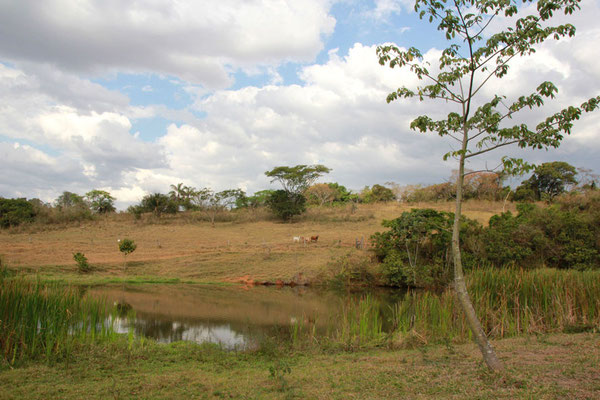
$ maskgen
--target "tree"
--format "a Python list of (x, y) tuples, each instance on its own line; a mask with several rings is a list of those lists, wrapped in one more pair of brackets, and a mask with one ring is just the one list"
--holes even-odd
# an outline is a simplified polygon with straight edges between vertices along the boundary
[(16, 226), (22, 223), (32, 222), (36, 215), (36, 213), (33, 205), (24, 198), (16, 199), (10, 199), (0, 198), (0, 227), (5, 228), (12, 226)]
[(56, 206), (60, 209), (77, 208), (88, 208), (83, 197), (77, 194), (68, 191), (64, 191), (55, 201)]
[[(392, 67), (407, 67), (420, 80), (424, 80), (425, 84), (414, 89), (402, 87), (387, 96), (388, 103), (401, 98), (438, 99), (457, 107), (444, 119), (436, 121), (426, 115), (420, 116), (410, 123), (411, 128), (423, 132), (429, 131), (455, 139), (459, 144), (459, 149), (447, 153), (444, 158), (454, 157), (458, 162), (452, 244), (454, 271), (454, 287), (476, 342), (488, 367), (494, 371), (503, 369), (480, 324), (467, 291), (462, 268), (459, 231), (465, 174), (465, 162), (470, 159), (513, 144), (523, 148), (545, 149), (559, 146), (564, 134), (569, 134), (574, 120), (579, 119), (583, 111), (590, 112), (598, 108), (600, 96), (592, 98), (578, 106), (571, 106), (544, 119), (531, 129), (526, 123), (510, 125), (508, 120), (527, 108), (531, 109), (541, 107), (545, 98), (554, 98), (558, 90), (551, 82), (542, 82), (532, 94), (522, 96), (515, 100), (499, 94), (487, 99), (480, 99), (484, 87), (508, 74), (511, 61), (516, 57), (534, 54), (536, 46), (548, 39), (558, 39), (575, 34), (575, 27), (570, 24), (552, 26), (550, 19), (556, 13), (570, 14), (578, 8), (580, 0), (537, 0), (534, 14), (522, 16), (523, 7), (514, 0), (416, 0), (415, 9), (421, 19), (426, 18), (444, 33), (450, 45), (442, 51), (437, 67), (433, 69), (423, 59), (422, 53), (414, 47), (405, 50), (393, 45), (384, 45), (376, 48), (380, 64)], [(519, 173), (532, 167), (521, 159), (502, 157), (502, 164), (506, 173)], [(504, 31), (491, 32), (495, 27), (504, 28)], [(499, 24), (491, 23), (503, 17)]]
[(93, 190), (85, 194), (91, 208), (95, 213), (102, 214), (116, 211), (114, 204), (115, 198), (111, 196), (109, 192), (104, 191), (100, 190)]
[(356, 197), (357, 195), (348, 190), (345, 186), (338, 184), (340, 183), (333, 182), (335, 183), (329, 183), (327, 184), (328, 186), (336, 191), (335, 197), (334, 201), (337, 202), (345, 203), (353, 199), (353, 197)]
[(311, 166), (303, 165), (298, 165), (294, 167), (281, 166), (265, 172), (265, 176), (272, 178), (271, 182), (278, 181), (282, 186), (285, 192), (290, 193), (301, 194), (318, 179), (322, 175), (330, 172), (332, 170), (322, 165), (315, 165)]
[(230, 208), (237, 203), (235, 202), (244, 196), (244, 192), (239, 189), (231, 189), (218, 192), (215, 192), (208, 188), (204, 188), (196, 192), (194, 199), (196, 205), (202, 209), (208, 216), (211, 222), (213, 228), (215, 225), (215, 218), (218, 213)]
[(182, 183), (178, 183), (177, 185), (170, 185), (172, 190), (168, 193), (170, 198), (178, 207), (182, 207), (186, 210), (192, 209), (192, 200), (196, 193), (195, 187), (186, 186)]
[(274, 214), (283, 220), (291, 220), (293, 216), (302, 214), (306, 209), (306, 199), (302, 194), (292, 193), (290, 194), (283, 190), (278, 190), (271, 193), (267, 200), (267, 204)]
[(319, 183), (311, 186), (306, 190), (305, 195), (307, 199), (311, 204), (315, 204), (322, 207), (325, 203), (332, 203), (335, 199), (338, 192), (327, 184), (323, 183)]
[(281, 166), (265, 172), (265, 175), (272, 178), (271, 183), (277, 181), (282, 185), (285, 196), (278, 190), (270, 196), (267, 203), (273, 212), (280, 217), (284, 219), (291, 219), (292, 216), (301, 214), (306, 208), (306, 199), (303, 194), (318, 178), (324, 174), (328, 173), (332, 170), (322, 165), (315, 165), (311, 166), (303, 165), (298, 165), (294, 167)]
[(159, 193), (153, 193), (155, 194), (150, 194), (144, 197), (140, 203), (138, 210), (140, 212), (153, 212), (158, 218), (164, 213), (168, 213), (175, 214), (177, 211), (178, 205), (173, 201), (166, 195)]
[(124, 267), (126, 267), (126, 257), (130, 254), (136, 250), (137, 246), (133, 240), (126, 238), (118, 241), (119, 251), (123, 254), (124, 258)]
[(565, 162), (552, 162), (544, 163), (536, 167), (532, 176), (522, 184), (527, 188), (530, 188), (535, 194), (537, 200), (546, 199), (551, 201), (558, 195), (565, 192), (566, 188), (570, 185), (576, 185), (577, 181), (576, 177), (577, 173), (576, 168)]
[(376, 184), (371, 187), (365, 187), (361, 193), (361, 199), (364, 203), (387, 202), (397, 199), (392, 190), (381, 185)]

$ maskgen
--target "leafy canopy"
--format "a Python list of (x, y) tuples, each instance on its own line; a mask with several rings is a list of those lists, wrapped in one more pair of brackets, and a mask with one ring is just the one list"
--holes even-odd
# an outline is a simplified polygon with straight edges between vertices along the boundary
[(93, 190), (85, 194), (90, 206), (90, 207), (95, 213), (102, 214), (112, 212), (116, 210), (114, 206), (115, 197), (111, 196), (109, 192), (101, 190)]
[(525, 183), (534, 190), (538, 199), (547, 198), (551, 200), (558, 195), (565, 192), (567, 186), (577, 184), (576, 174), (577, 175), (576, 168), (565, 162), (556, 161), (542, 164), (536, 167), (534, 173)]
[(331, 169), (323, 165), (318, 164), (313, 166), (301, 165), (297, 165), (293, 167), (281, 166), (265, 172), (265, 176), (272, 178), (271, 182), (278, 181), (282, 186), (285, 192), (289, 194), (301, 194), (313, 184), (318, 178), (324, 174), (329, 173)]
[[(533, 128), (524, 123), (510, 124), (509, 120), (519, 111), (541, 107), (546, 99), (555, 97), (559, 89), (551, 82), (542, 82), (534, 92), (513, 99), (497, 94), (491, 98), (480, 100), (478, 107), (474, 100), (481, 92), (482, 88), (492, 80), (502, 78), (508, 74), (510, 61), (519, 56), (526, 56), (535, 53), (535, 46), (549, 39), (557, 40), (575, 35), (575, 27), (570, 24), (551, 25), (549, 19), (556, 13), (570, 14), (578, 8), (580, 0), (540, 0), (535, 2), (536, 12), (521, 17), (521, 12), (532, 0), (524, 0), (522, 6), (513, 0), (416, 0), (415, 10), (421, 18), (437, 24), (437, 29), (442, 32), (450, 43), (442, 52), (437, 66), (432, 67), (429, 63), (424, 61), (422, 53), (414, 47), (405, 50), (393, 45), (378, 46), (377, 52), (381, 66), (409, 68), (424, 84), (414, 89), (402, 87), (387, 96), (388, 103), (401, 98), (438, 99), (458, 105), (458, 112), (450, 112), (445, 119), (435, 121), (427, 115), (420, 116), (411, 122), (411, 128), (423, 132), (431, 131), (443, 136), (451, 136), (464, 145), (446, 154), (444, 160), (451, 156), (467, 159), (507, 145), (515, 144), (522, 148), (529, 147), (539, 149), (559, 146), (564, 134), (570, 133), (574, 121), (580, 118), (582, 112), (594, 111), (600, 102), (600, 96), (593, 97), (579, 106), (570, 106), (540, 121)], [(531, 166), (520, 159), (503, 157), (503, 165), (506, 172), (517, 173), (529, 170)], [(492, 33), (487, 31), (493, 27), (492, 21), (504, 18), (501, 24), (508, 27), (503, 31)]]

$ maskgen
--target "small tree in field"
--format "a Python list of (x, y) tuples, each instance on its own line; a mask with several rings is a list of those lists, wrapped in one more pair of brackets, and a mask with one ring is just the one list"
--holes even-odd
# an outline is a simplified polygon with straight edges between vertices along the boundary
[[(592, 98), (578, 106), (571, 106), (542, 120), (533, 128), (521, 122), (512, 126), (508, 121), (525, 109), (541, 108), (545, 98), (554, 98), (558, 90), (551, 82), (542, 82), (534, 92), (515, 99), (508, 99), (500, 93), (483, 100), (481, 89), (495, 80), (508, 75), (510, 62), (516, 57), (534, 54), (536, 46), (548, 39), (558, 39), (575, 34), (575, 27), (570, 24), (552, 26), (550, 19), (556, 13), (570, 14), (578, 8), (580, 0), (525, 0), (522, 5), (513, 0), (416, 0), (415, 9), (419, 16), (437, 24), (437, 29), (443, 32), (450, 45), (442, 51), (435, 73), (417, 48), (401, 49), (393, 45), (379, 46), (377, 50), (380, 64), (395, 67), (407, 67), (425, 84), (414, 89), (402, 87), (387, 96), (388, 103), (401, 98), (439, 99), (456, 107), (445, 119), (436, 121), (426, 115), (420, 116), (411, 122), (411, 128), (423, 132), (429, 131), (456, 139), (460, 149), (445, 154), (444, 158), (453, 157), (458, 160), (458, 172), (456, 180), (456, 201), (452, 240), (454, 272), (454, 287), (476, 342), (488, 367), (495, 371), (503, 368), (490, 344), (475, 312), (466, 287), (462, 268), (459, 233), (465, 174), (465, 162), (471, 158), (513, 144), (523, 148), (545, 149), (559, 146), (564, 134), (569, 134), (574, 120), (579, 119), (583, 111), (590, 112), (598, 108), (600, 96)], [(532, 167), (520, 159), (503, 157), (503, 164), (505, 173), (517, 173)], [(524, 15), (528, 4), (535, 4), (536, 9), (532, 14)], [(490, 32), (494, 26), (507, 27), (502, 31)], [(491, 23), (498, 18), (504, 18), (498, 25)]]
[(126, 266), (126, 257), (130, 254), (136, 250), (137, 246), (133, 240), (125, 238), (126, 239), (120, 240), (119, 241), (119, 251), (123, 254), (124, 258), (124, 266)]

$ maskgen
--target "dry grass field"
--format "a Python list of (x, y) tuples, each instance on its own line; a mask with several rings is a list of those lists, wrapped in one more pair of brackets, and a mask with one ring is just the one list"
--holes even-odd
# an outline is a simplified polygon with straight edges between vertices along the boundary
[[(157, 219), (148, 215), (138, 222), (130, 215), (115, 215), (74, 226), (62, 227), (36, 227), (0, 231), (0, 254), (3, 264), (26, 273), (35, 273), (77, 280), (77, 267), (73, 257), (74, 252), (83, 252), (94, 269), (93, 277), (151, 276), (209, 282), (252, 280), (288, 280), (300, 273), (308, 279), (318, 276), (331, 260), (346, 254), (353, 249), (357, 238), (368, 238), (374, 233), (382, 230), (381, 220), (396, 218), (403, 212), (415, 208), (431, 207), (439, 210), (452, 211), (454, 204), (449, 202), (429, 204), (392, 204), (360, 205), (353, 212), (350, 207), (334, 208), (311, 208), (299, 222), (291, 223), (245, 218), (232, 222), (217, 222), (215, 227), (186, 215), (168, 216)], [(486, 224), (491, 216), (502, 211), (503, 203), (474, 201), (465, 203), (465, 215)], [(131, 238), (137, 243), (137, 250), (128, 256), (125, 265), (123, 256), (118, 250), (117, 239)], [(293, 242), (293, 236), (308, 236), (319, 235), (318, 242), (305, 245)], [(507, 208), (514, 211), (514, 205), (508, 203)]]

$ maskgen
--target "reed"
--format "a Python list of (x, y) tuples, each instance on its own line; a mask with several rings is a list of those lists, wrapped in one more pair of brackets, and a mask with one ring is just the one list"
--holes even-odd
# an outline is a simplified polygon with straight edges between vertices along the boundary
[(111, 311), (102, 300), (87, 298), (78, 289), (57, 284), (45, 284), (17, 279), (0, 279), (0, 351), (3, 360), (11, 365), (22, 359), (43, 356), (50, 362), (69, 355), (75, 343), (89, 342), (102, 339), (110, 339), (116, 336), (112, 324)]
[[(482, 268), (468, 272), (467, 282), (471, 296), (482, 325), (489, 336), (496, 339), (525, 334), (600, 330), (600, 271), (583, 271), (546, 269), (526, 270), (510, 268), (502, 269)], [(401, 346), (418, 344), (460, 342), (472, 338), (469, 328), (453, 291), (449, 289), (442, 292), (412, 290), (407, 292), (387, 311), (374, 296), (364, 296), (359, 299), (348, 299), (336, 321), (336, 328), (315, 336), (314, 329), (311, 333), (302, 320), (291, 326), (291, 338), (295, 347), (318, 343), (349, 349), (382, 345)]]
[[(491, 338), (501, 338), (522, 334), (529, 334), (600, 329), (600, 271), (585, 271), (538, 269), (534, 270), (485, 268), (472, 271), (467, 275), (467, 282), (472, 300), (484, 328)], [(403, 299), (394, 305), (392, 314), (394, 331), (402, 336), (409, 334), (415, 334), (427, 341), (434, 341), (458, 339), (463, 340), (471, 337), (466, 322), (456, 298), (450, 289), (438, 294), (426, 291), (409, 291)]]

